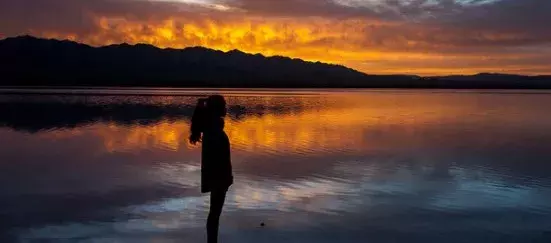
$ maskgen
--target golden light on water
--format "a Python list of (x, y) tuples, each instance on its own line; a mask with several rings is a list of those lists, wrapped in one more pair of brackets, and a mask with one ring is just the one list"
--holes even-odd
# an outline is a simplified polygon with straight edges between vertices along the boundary
[(186, 122), (174, 122), (163, 121), (154, 125), (146, 126), (133, 126), (129, 127), (112, 124), (108, 126), (100, 126), (94, 130), (96, 134), (102, 138), (106, 151), (111, 152), (134, 150), (144, 149), (152, 147), (172, 151), (178, 151), (181, 146), (185, 146), (184, 142), (188, 136), (189, 124)]
[[(390, 101), (383, 95), (377, 98), (377, 94), (370, 98), (356, 97), (352, 95), (346, 98), (342, 98), (340, 103), (321, 108), (305, 108), (299, 111), (289, 112), (268, 112), (262, 115), (247, 115), (238, 119), (226, 118), (225, 130), (229, 137), (234, 150), (262, 154), (308, 153), (320, 150), (337, 150), (345, 148), (351, 151), (361, 151), (367, 148), (376, 148), (389, 141), (375, 141), (366, 138), (366, 132), (379, 130), (383, 131), (395, 129), (411, 129), (422, 126), (429, 126), (450, 119), (454, 119), (461, 116), (462, 111), (460, 106), (455, 110), (438, 105), (437, 99), (424, 100), (420, 98), (416, 101), (425, 104), (417, 106), (415, 103), (409, 104), (404, 100)], [(93, 126), (91, 130), (102, 139), (107, 152), (129, 151), (154, 148), (176, 152), (186, 150), (192, 150), (200, 148), (188, 143), (190, 121), (184, 119), (175, 121), (164, 120), (153, 124), (145, 125), (120, 125), (114, 124)], [(396, 147), (409, 146), (412, 141), (401, 141)], [(246, 104), (252, 102), (244, 99), (236, 98), (232, 101)], [(303, 106), (307, 107), (308, 100), (301, 100)]]

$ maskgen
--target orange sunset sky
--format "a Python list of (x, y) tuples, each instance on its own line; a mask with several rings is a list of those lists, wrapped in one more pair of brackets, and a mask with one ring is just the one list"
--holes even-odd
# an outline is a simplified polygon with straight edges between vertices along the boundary
[(28, 34), (43, 37), (69, 39), (96, 46), (117, 43), (147, 43), (162, 47), (182, 48), (192, 46), (202, 46), (227, 51), (237, 48), (245, 52), (295, 57), (307, 60), (342, 64), (366, 73), (379, 74), (394, 73), (428, 75), (455, 74), (469, 74), (481, 72), (495, 72), (529, 74), (551, 74), (551, 13), (551, 1), (547, 0), (0, 0), (0, 38)]

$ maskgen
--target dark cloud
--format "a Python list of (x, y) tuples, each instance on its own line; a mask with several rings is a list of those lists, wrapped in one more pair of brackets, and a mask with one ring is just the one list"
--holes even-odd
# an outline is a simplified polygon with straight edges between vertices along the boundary
[(516, 36), (515, 40), (510, 40), (508, 44), (513, 45), (529, 45), (547, 43), (551, 43), (551, 33), (548, 27), (548, 23), (551, 23), (551, 16), (549, 13), (551, 10), (551, 1), (545, 0), (502, 0), (489, 4), (468, 8), (468, 11), (464, 11), (445, 18), (436, 20), (436, 24), (444, 28), (452, 28), (457, 30), (461, 33), (488, 33), (507, 37)]
[[(421, 34), (424, 40), (429, 40), (432, 35), (437, 43), (452, 40), (454, 44), (471, 45), (507, 45), (511, 46), (547, 43), (551, 42), (551, 31), (548, 31), (548, 23), (551, 23), (551, 1), (545, 0), (415, 0), (390, 0), (386, 1), (358, 0), (281, 0), (277, 1), (267, 0), (237, 0), (241, 8), (251, 12), (276, 15), (347, 17), (377, 19), (383, 21), (389, 21), (401, 24), (400, 28), (395, 28), (392, 33), (408, 38), (417, 39), (413, 34), (403, 34), (414, 31)], [(412, 27), (412, 25), (421, 25), (423, 29)], [(451, 33), (457, 35), (452, 37)]]
[(371, 18), (377, 15), (375, 11), (364, 7), (360, 7), (356, 8), (339, 4), (332, 0), (280, 0), (276, 1), (270, 0), (234, 0), (232, 1), (226, 2), (250, 13), (264, 15), (283, 17), (327, 17), (334, 18), (357, 17)]
[(97, 17), (113, 17), (124, 18), (129, 20), (146, 21), (160, 19), (164, 19), (171, 16), (177, 16), (183, 14), (194, 15), (192, 6), (180, 3), (139, 1), (133, 0), (0, 0), (0, 32), (11, 35), (27, 33), (31, 30), (44, 31), (53, 31), (77, 33), (88, 33), (94, 31), (98, 26)]

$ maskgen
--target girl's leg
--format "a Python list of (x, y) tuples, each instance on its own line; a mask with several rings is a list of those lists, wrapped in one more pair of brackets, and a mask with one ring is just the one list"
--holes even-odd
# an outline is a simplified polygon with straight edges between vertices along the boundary
[(207, 235), (208, 243), (218, 243), (218, 237), (219, 221), (222, 210), (225, 200), (227, 189), (213, 189), (211, 192), (210, 206), (210, 210), (207, 221)]

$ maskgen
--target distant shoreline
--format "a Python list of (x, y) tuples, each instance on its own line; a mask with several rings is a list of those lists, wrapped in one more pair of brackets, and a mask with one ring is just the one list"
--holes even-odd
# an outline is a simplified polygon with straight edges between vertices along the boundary
[(223, 52), (201, 47), (178, 49), (162, 49), (148, 45), (132, 45), (124, 44), (99, 47), (93, 47), (70, 41), (49, 40), (28, 36), (0, 39), (0, 72), (3, 76), (0, 80), (0, 88), (39, 89), (129, 89), (173, 88), (198, 89), (368, 89), (475, 89), (482, 90), (495, 89), (536, 90), (551, 89), (551, 75), (539, 75), (533, 76), (493, 73), (481, 73), (473, 75), (458, 75), (423, 77), (415, 75), (378, 75), (368, 74), (340, 65), (306, 61), (294, 58), (275, 56), (269, 57), (244, 53), (238, 50)]
[(476, 93), (499, 94), (510, 94), (551, 95), (551, 89), (454, 89), (448, 88), (442, 89), (430, 88), (426, 89), (420, 88), (211, 88), (182, 88), (160, 87), (96, 87), (92, 86), (88, 87), (71, 87), (67, 86), (61, 87), (46, 87), (42, 86), (30, 87), (16, 87), (18, 86), (4, 87), (0, 87), (0, 95), (63, 95), (86, 96), (199, 96), (203, 96), (210, 93), (226, 93), (230, 95), (252, 95), (259, 94), (282, 95), (297, 95), (306, 96), (333, 93), (348, 93), (352, 94), (355, 92), (394, 92), (403, 93), (425, 91), (432, 93)]

